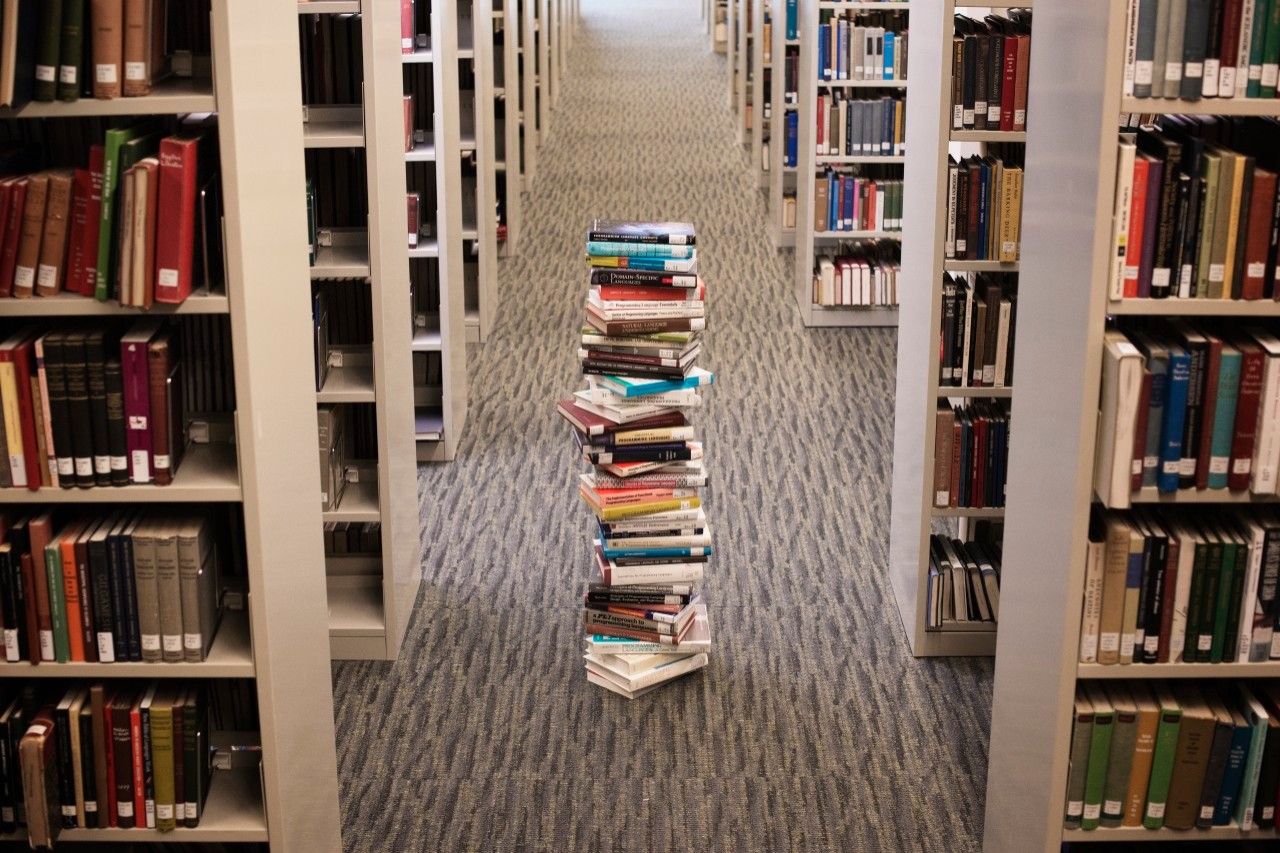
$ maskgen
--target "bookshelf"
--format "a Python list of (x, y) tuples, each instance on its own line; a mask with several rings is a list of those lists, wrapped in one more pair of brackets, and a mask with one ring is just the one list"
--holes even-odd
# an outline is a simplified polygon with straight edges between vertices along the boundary
[(711, 45), (713, 52), (720, 54), (725, 54), (728, 48), (729, 18), (729, 11), (728, 7), (731, 0), (714, 0), (714, 6), (711, 27), (710, 25)]
[(532, 187), (536, 170), (538, 138), (536, 108), (536, 44), (533, 32), (533, 4), (537, 0), (510, 0), (517, 17), (518, 38), (517, 51), (519, 75), (517, 84), (518, 96), (516, 114), (520, 129), (520, 161), (522, 191)]
[(739, 42), (739, 23), (746, 0), (727, 0), (725, 49), (727, 76), (727, 104), (732, 114), (736, 116), (741, 112), (741, 102), (738, 95), (739, 60), (741, 53)]
[(520, 232), (522, 205), (522, 131), (519, 118), (521, 95), (521, 83), (519, 50), (521, 33), (518, 10), (518, 0), (493, 0), (494, 102), (494, 147), (495, 193), (500, 213), (500, 227), (505, 227), (505, 238), (497, 241), (498, 257), (512, 256), (517, 249)]
[(798, 56), (800, 43), (799, 28), (796, 33), (797, 38), (788, 39), (786, 29), (786, 11), (788, 0), (760, 0), (769, 3), (773, 24), (771, 28), (771, 67), (768, 100), (770, 107), (769, 131), (768, 212), (770, 236), (775, 248), (794, 248), (796, 244), (796, 166), (786, 166), (787, 115), (798, 110), (798, 104), (788, 101), (786, 87), (786, 65), (788, 56)]
[(752, 0), (752, 28), (754, 35), (754, 48), (751, 55), (750, 95), (749, 100), (752, 105), (751, 121), (748, 130), (751, 155), (751, 171), (755, 174), (757, 186), (766, 192), (770, 186), (771, 165), (770, 161), (771, 153), (769, 146), (771, 140), (772, 94), (771, 77), (773, 70), (771, 61), (772, 53), (772, 0)]
[[(376, 429), (375, 458), (348, 457), (348, 484), (338, 507), (322, 512), (322, 522), (380, 523), (381, 556), (366, 560), (359, 581), (368, 589), (361, 597), (377, 601), (378, 618), (361, 636), (342, 632), (341, 627), (356, 603), (347, 586), (346, 560), (338, 557), (326, 558), (330, 624), (330, 649), (333, 659), (396, 659), (417, 592), (420, 560), (416, 512), (409, 511), (416, 499), (416, 477), (412, 469), (413, 375), (410, 345), (412, 317), (403, 296), (410, 288), (410, 270), (404, 247), (404, 131), (398, 10), (383, 4), (365, 3), (358, 18), (363, 49), (363, 104), (307, 109), (307, 125), (317, 112), (321, 121), (333, 122), (335, 114), (360, 110), (363, 137), (350, 147), (364, 149), (369, 222), (363, 231), (331, 234), (329, 252), (318, 252), (312, 278), (340, 281), (344, 287), (367, 289), (373, 333), (368, 346), (334, 346), (329, 358), (331, 368), (315, 398), (315, 404), (343, 403), (354, 413), (371, 411)], [(328, 135), (305, 134), (305, 147), (334, 147)], [(316, 15), (315, 2), (297, 4), (300, 15)], [(331, 304), (330, 321), (341, 322), (339, 307)], [(342, 13), (342, 6), (320, 14)]]
[(550, 108), (554, 108), (559, 101), (561, 73), (563, 58), (563, 43), (561, 35), (561, 26), (563, 0), (544, 0), (542, 20), (546, 21), (547, 61), (547, 68), (549, 75), (547, 90), (547, 95)]
[[(816, 154), (817, 110), (819, 94), (844, 89), (852, 96), (872, 97), (888, 92), (905, 94), (908, 80), (866, 80), (826, 81), (819, 79), (818, 36), (821, 13), (828, 11), (843, 12), (909, 11), (912, 5), (902, 2), (833, 2), (832, 1), (800, 3), (798, 15), (799, 55), (798, 88), (798, 163), (795, 172), (796, 214), (795, 291), (801, 320), (806, 327), (891, 327), (898, 324), (898, 306), (833, 307), (816, 304), (813, 298), (813, 282), (818, 255), (824, 250), (835, 250), (849, 241), (871, 239), (899, 241), (900, 231), (818, 231), (815, 226), (815, 177), (830, 164)], [(839, 165), (858, 167), (886, 162), (879, 157), (847, 157)], [(912, 72), (918, 67), (913, 60)], [(895, 163), (901, 158), (889, 158)]]
[(927, 594), (930, 568), (929, 535), (944, 532), (956, 537), (957, 525), (940, 519), (1004, 518), (1004, 509), (935, 508), (934, 503), (934, 456), (937, 402), (944, 398), (956, 403), (986, 399), (1012, 399), (1010, 387), (953, 387), (940, 384), (939, 350), (944, 274), (1017, 273), (1019, 264), (994, 261), (947, 259), (944, 249), (947, 233), (948, 165), (953, 156), (982, 152), (985, 142), (1025, 142), (1026, 133), (952, 129), (952, 44), (955, 14), (981, 15), (988, 10), (1001, 15), (1005, 8), (946, 2), (935, 8), (916, 8), (911, 17), (911, 78), (937, 82), (928, 88), (916, 86), (908, 103), (906, 164), (903, 238), (909, 246), (932, 246), (931, 252), (915, 251), (903, 254), (898, 333), (897, 403), (890, 556), (890, 574), (903, 627), (915, 656), (993, 655), (997, 636), (981, 622), (971, 630), (928, 630)]
[(462, 216), (463, 254), (463, 279), (466, 296), (466, 330), (468, 342), (483, 342), (487, 340), (496, 316), (497, 296), (497, 190), (494, 76), (495, 72), (493, 21), (494, 0), (455, 0), (458, 18), (458, 56), (463, 137), (472, 136), (470, 140), (464, 139), (462, 167), (463, 181)]
[(734, 36), (736, 44), (734, 56), (733, 83), (735, 88), (734, 97), (737, 113), (735, 133), (737, 145), (750, 146), (755, 102), (754, 96), (755, 51), (755, 17), (756, 7), (762, 4), (759, 0), (740, 0), (737, 16)]
[[(471, 263), (472, 277), (468, 283), (465, 259), (480, 233), (476, 230), (468, 241), (463, 213), (468, 204), (473, 215), (478, 209), (476, 183), (464, 183), (463, 162), (485, 148), (471, 105), (463, 105), (463, 67), (473, 62), (476, 45), (492, 41), (488, 28), (477, 38), (474, 11), (488, 12), (483, 25), (490, 28), (492, 6), (472, 8), (449, 0), (434, 0), (430, 5), (418, 4), (415, 32), (430, 32), (431, 63), (415, 62), (422, 48), (407, 56), (394, 49), (403, 62), (401, 93), (415, 92), (415, 144), (412, 152), (400, 155), (405, 162), (401, 180), (422, 196), (422, 220), (432, 223), (431, 234), (420, 237), (417, 248), (398, 247), (408, 257), (414, 302), (411, 338), (403, 347), (412, 353), (413, 434), (417, 461), (451, 461), (456, 455), (467, 413), (466, 343), (478, 330), (476, 260)], [(344, 615), (343, 636), (352, 636), (370, 623), (370, 596), (368, 590), (357, 590), (352, 597), (354, 611)], [(467, 323), (469, 306), (475, 322)], [(342, 581), (350, 589), (355, 583), (349, 579)]]
[[(341, 850), (330, 671), (326, 643), (326, 600), (318, 569), (322, 565), (315, 461), (309, 324), (306, 320), (306, 217), (299, 191), (303, 185), (302, 130), (296, 106), (300, 86), (296, 16), (292, 3), (260, 9), (241, 3), (213, 5), (211, 21), (214, 79), (178, 81), (145, 98), (29, 105), (13, 114), (24, 118), (178, 114), (192, 110), (218, 113), (223, 200), (225, 217), (225, 296), (183, 304), (182, 314), (225, 314), (230, 327), (238, 429), (235, 444), (202, 445), (179, 466), (173, 486), (76, 489), (54, 495), (47, 490), (5, 495), (8, 506), (34, 508), (54, 503), (140, 507), (175, 501), (238, 504), (242, 513), (248, 589), (247, 610), (227, 611), (208, 659), (200, 664), (4, 664), (0, 676), (13, 680), (62, 677), (101, 681), (123, 678), (251, 679), (261, 725), (261, 769), (214, 772), (200, 827), (161, 834), (153, 830), (66, 829), (63, 841), (186, 842), (255, 841), (286, 849)], [(57, 298), (46, 313), (37, 299), (15, 311), (9, 299), (0, 305), (2, 317), (138, 316), (141, 312), (102, 305), (77, 308)], [(173, 95), (174, 90), (204, 90), (198, 100)], [(23, 833), (2, 838), (19, 841)]]
[[(1101, 828), (1091, 831), (1064, 828), (1073, 698), (1079, 681), (1089, 679), (1211, 679), (1276, 678), (1276, 662), (1240, 664), (1096, 665), (1078, 663), (1089, 517), (1095, 497), (1093, 476), (1105, 325), (1112, 310), (1108, 295), (1117, 158), (1117, 117), (1131, 105), (1121, 97), (1127, 5), (1119, 0), (1082, 0), (1069, 6), (1049, 2), (1036, 5), (1030, 88), (1022, 266), (1036, 286), (1021, 293), (1016, 358), (1020, 375), (1049, 380), (1019, 385), (1009, 465), (1009, 504), (1004, 549), (1009, 570), (1002, 585), (1002, 621), (998, 636), (984, 829), (984, 851), (1058, 851), (1063, 841), (1275, 841), (1275, 829), (1243, 831), (1235, 824), (1204, 830)], [(1168, 102), (1141, 100), (1141, 112), (1280, 116), (1280, 100), (1235, 99)], [(1167, 312), (1210, 316), (1271, 317), (1268, 303), (1251, 303), (1224, 314), (1207, 300), (1203, 312), (1184, 306)], [(1148, 300), (1155, 304), (1141, 313), (1156, 313), (1172, 300)], [(1068, 61), (1073, 71), (1068, 79), (1059, 73)]]

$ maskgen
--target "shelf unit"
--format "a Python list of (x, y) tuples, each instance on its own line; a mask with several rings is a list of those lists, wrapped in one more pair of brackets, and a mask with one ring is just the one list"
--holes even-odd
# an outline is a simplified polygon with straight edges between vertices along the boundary
[[(417, 461), (450, 461), (455, 457), (467, 415), (466, 344), (469, 336), (464, 258), (469, 249), (464, 233), (463, 212), (468, 200), (463, 181), (462, 160), (472, 152), (485, 148), (482, 132), (473, 121), (473, 113), (461, 107), (461, 63), (473, 61), (461, 54), (475, 55), (475, 45), (492, 41), (487, 28), (478, 39), (471, 12), (485, 12), (484, 27), (491, 27), (492, 6), (461, 7), (453, 0), (434, 0), (416, 9), (415, 32), (429, 32), (432, 60), (423, 67), (413, 55), (402, 55), (399, 47), (386, 49), (402, 59), (403, 78), (399, 95), (416, 90), (421, 103), (415, 105), (415, 131), (423, 132), (412, 153), (403, 153), (403, 129), (399, 156), (405, 161), (399, 181), (422, 195), (421, 219), (434, 224), (429, 238), (420, 238), (418, 248), (397, 247), (409, 260), (409, 277), (414, 293), (414, 317), (410, 337), (402, 346), (411, 354), (412, 426), (406, 426), (406, 435), (413, 436)], [(371, 593), (349, 577), (341, 582), (354, 595), (352, 608), (340, 615), (342, 636), (351, 636), (368, 624)], [(473, 190), (470, 197), (472, 214), (478, 209)], [(394, 116), (400, 117), (400, 100), (396, 99)], [(420, 429), (419, 423), (431, 423), (430, 431)]]
[(753, 105), (749, 131), (751, 158), (751, 171), (756, 177), (757, 186), (763, 190), (769, 190), (771, 170), (769, 142), (774, 138), (771, 134), (772, 96), (771, 76), (774, 72), (771, 60), (773, 47), (772, 30), (772, 0), (752, 0), (752, 28), (754, 35), (751, 57), (751, 77), (749, 102)]
[(714, 6), (709, 24), (708, 31), (711, 41), (711, 49), (717, 54), (725, 54), (728, 48), (728, 5), (731, 0), (714, 0)]
[(735, 90), (734, 101), (736, 108), (736, 143), (744, 147), (751, 144), (756, 100), (755, 95), (754, 75), (756, 71), (756, 35), (758, 31), (755, 20), (757, 8), (763, 5), (764, 0), (739, 0), (734, 36), (736, 44), (734, 56), (733, 78)]
[(559, 101), (561, 72), (563, 56), (563, 46), (560, 27), (562, 0), (543, 0), (542, 15), (541, 20), (545, 22), (544, 30), (546, 35), (547, 49), (547, 67), (549, 75), (547, 90), (548, 106), (553, 109)]
[[(814, 217), (814, 177), (823, 164), (816, 153), (816, 119), (819, 90), (829, 88), (880, 90), (885, 88), (906, 91), (908, 81), (824, 81), (819, 79), (817, 39), (821, 11), (862, 12), (911, 11), (911, 4), (904, 2), (853, 2), (820, 0), (800, 3), (797, 22), (799, 39), (798, 165), (794, 173), (797, 204), (795, 240), (795, 292), (801, 320), (806, 327), (894, 327), (898, 321), (898, 308), (894, 306), (854, 307), (830, 307), (814, 304), (812, 300), (814, 270), (819, 247), (846, 240), (877, 238), (898, 241), (902, 232), (816, 232)], [(847, 162), (898, 162), (902, 158), (839, 158)], [(775, 224), (781, 245), (785, 244), (785, 231), (780, 221)], [(787, 170), (779, 167), (780, 187), (789, 179)], [(785, 16), (785, 1), (774, 6)], [(919, 67), (913, 51), (911, 71)], [(784, 123), (777, 139), (786, 140)], [(782, 204), (780, 188), (778, 194), (779, 212)]]
[[(415, 456), (410, 429), (413, 416), (411, 359), (409, 353), (411, 319), (403, 296), (409, 289), (409, 266), (404, 251), (403, 150), (404, 146), (399, 11), (387, 3), (362, 3), (359, 22), (363, 51), (363, 104), (307, 109), (307, 125), (317, 115), (328, 124), (339, 113), (361, 111), (362, 136), (349, 147), (364, 148), (369, 213), (366, 230), (335, 234), (328, 252), (318, 253), (312, 278), (338, 279), (369, 294), (373, 335), (368, 349), (344, 350), (315, 397), (315, 404), (339, 403), (372, 406), (376, 428), (376, 460), (348, 462), (357, 482), (349, 484), (337, 509), (322, 513), (323, 522), (344, 521), (359, 505), (368, 504), (361, 520), (381, 524), (381, 560), (369, 560), (363, 582), (378, 595), (380, 623), (358, 638), (340, 633), (336, 627), (349, 604), (347, 591), (334, 582), (335, 558), (326, 561), (330, 627), (330, 651), (333, 659), (396, 659), (420, 583), (420, 545), (417, 533)], [(306, 147), (334, 147), (328, 139), (313, 133), (303, 136)], [(299, 15), (317, 14), (316, 2), (298, 3)], [(321, 4), (322, 14), (343, 13), (345, 4)]]
[(463, 132), (471, 129), (475, 140), (468, 155), (464, 149), (462, 162), (463, 186), (462, 207), (463, 279), (466, 296), (466, 333), (468, 342), (485, 342), (488, 338), (496, 315), (497, 295), (497, 256), (495, 124), (496, 110), (493, 82), (495, 70), (493, 24), (494, 0), (453, 0), (457, 7), (458, 23), (457, 57), (461, 84), (460, 100)]
[[(29, 105), (5, 117), (87, 117), (218, 112), (223, 202), (227, 285), (224, 295), (194, 297), (176, 313), (227, 315), (232, 337), (231, 363), (236, 391), (238, 434), (235, 445), (197, 445), (179, 468), (173, 486), (104, 487), (59, 492), (4, 490), (8, 505), (169, 503), (173, 501), (239, 503), (243, 517), (248, 590), (248, 611), (227, 611), (206, 662), (196, 664), (4, 664), (0, 676), (16, 680), (56, 677), (100, 680), (124, 678), (252, 679), (261, 723), (262, 767), (238, 772), (215, 771), (200, 827), (161, 834), (153, 830), (64, 830), (63, 841), (269, 842), (280, 850), (341, 850), (330, 670), (324, 642), (326, 631), (321, 542), (311, 532), (319, 526), (319, 480), (314, 461), (314, 395), (305, 384), (312, 373), (305, 273), (306, 219), (299, 188), (303, 186), (302, 129), (296, 106), (300, 85), (296, 15), (291, 4), (259, 9), (243, 3), (214, 3), (211, 16), (214, 80), (172, 80), (150, 97)], [(104, 305), (72, 306), (70, 298), (0, 303), (0, 317), (138, 316), (143, 312)], [(195, 97), (175, 93), (203, 91)]]
[[(984, 849), (990, 853), (1058, 852), (1063, 841), (1272, 840), (1280, 837), (1274, 829), (1243, 832), (1236, 826), (1187, 831), (1110, 828), (1085, 831), (1063, 829), (1074, 694), (1079, 680), (1109, 678), (1276, 678), (1280, 670), (1274, 662), (1255, 664), (1080, 665), (1078, 661), (1081, 617), (1106, 316), (1111, 312), (1107, 291), (1117, 159), (1117, 116), (1130, 105), (1121, 95), (1127, 4), (1121, 0), (1080, 0), (1071, 4), (1037, 4), (1030, 76), (1027, 180), (1024, 193), (1023, 267), (1034, 284), (1020, 293), (1016, 360), (1020, 376), (1053, 377), (1019, 387), (1009, 465), (1009, 505), (1004, 545), (1007, 573), (1002, 584), (1002, 621), (998, 636), (984, 827)], [(1280, 100), (1133, 101), (1135, 111), (1280, 116)], [(1067, 61), (1074, 70), (1067, 80), (1061, 73)], [(1203, 316), (1223, 315), (1208, 304)], [(1178, 502), (1206, 503), (1191, 496)]]
[(785, 167), (786, 141), (786, 116), (799, 107), (793, 103), (787, 103), (785, 66), (787, 53), (798, 54), (801, 39), (786, 39), (786, 0), (761, 0), (769, 3), (773, 24), (771, 28), (771, 67), (768, 101), (770, 106), (769, 133), (769, 165), (767, 171), (767, 205), (771, 240), (775, 248), (795, 248), (797, 229), (786, 224), (787, 198), (795, 199), (797, 167)]
[(738, 95), (738, 58), (740, 53), (739, 42), (739, 22), (742, 10), (742, 4), (747, 0), (727, 0), (726, 15), (726, 31), (725, 48), (727, 76), (727, 104), (732, 114), (736, 116), (740, 111), (740, 101)]
[(1007, 7), (971, 6), (949, 0), (936, 7), (917, 7), (911, 19), (911, 78), (937, 82), (933, 87), (916, 86), (907, 105), (907, 161), (904, 186), (904, 240), (916, 247), (931, 246), (933, 250), (904, 253), (900, 288), (894, 472), (890, 549), (890, 574), (901, 621), (915, 656), (993, 655), (996, 647), (995, 633), (928, 630), (929, 536), (938, 532), (937, 518), (1003, 518), (1004, 510), (935, 509), (933, 483), (937, 400), (1011, 399), (1012, 388), (942, 386), (939, 382), (939, 338), (942, 319), (942, 285), (945, 273), (1018, 272), (1018, 263), (946, 259), (944, 249), (947, 224), (948, 162), (961, 143), (1025, 142), (1025, 133), (952, 130), (952, 78), (951, 47), (957, 10), (1002, 10)]
[(521, 32), (518, 0), (494, 0), (493, 16), (494, 32), (492, 36), (494, 63), (494, 144), (495, 194), (505, 219), (505, 239), (496, 243), (498, 257), (512, 256), (517, 250), (521, 224), (523, 171), (522, 164), (522, 132), (519, 119), (521, 95), (520, 59), (519, 54)]

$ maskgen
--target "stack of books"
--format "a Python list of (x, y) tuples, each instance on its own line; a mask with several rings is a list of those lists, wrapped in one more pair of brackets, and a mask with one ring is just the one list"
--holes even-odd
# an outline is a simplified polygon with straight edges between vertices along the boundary
[(579, 354), (588, 387), (558, 404), (558, 412), (571, 424), (577, 448), (593, 470), (580, 476), (579, 495), (594, 514), (594, 575), (584, 599), (587, 678), (593, 683), (631, 699), (708, 664), (710, 629), (706, 607), (697, 587), (713, 549), (700, 494), (706, 483), (702, 446), (686, 414), (703, 402), (698, 389), (713, 382), (713, 374), (696, 366), (705, 322), (705, 285), (697, 274), (694, 228), (690, 224), (596, 220), (591, 224), (587, 246), (591, 283)]

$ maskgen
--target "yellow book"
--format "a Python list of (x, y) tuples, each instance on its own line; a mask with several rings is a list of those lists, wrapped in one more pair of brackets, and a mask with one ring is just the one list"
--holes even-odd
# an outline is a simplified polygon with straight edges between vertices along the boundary
[(176, 828), (174, 758), (175, 748), (173, 734), (173, 695), (170, 689), (164, 689), (153, 702), (150, 713), (151, 725), (150, 730), (154, 780), (156, 825), (157, 831), (166, 832)]
[(692, 497), (666, 500), (648, 503), (602, 509), (593, 503), (581, 489), (579, 495), (601, 521), (608, 522), (662, 512), (696, 509), (702, 505), (699, 497)]
[(1226, 218), (1227, 230), (1222, 289), (1221, 298), (1230, 298), (1234, 273), (1234, 266), (1237, 240), (1239, 235), (1240, 211), (1246, 167), (1246, 157), (1242, 155), (1235, 155), (1235, 166), (1232, 176), (1230, 203)]
[(1148, 786), (1160, 716), (1160, 706), (1152, 697), (1146, 685), (1138, 680), (1129, 685), (1138, 712), (1135, 749), (1133, 756), (1122, 826), (1141, 827), (1148, 790)]
[(13, 361), (0, 361), (0, 396), (2, 400), (8, 459), (14, 487), (23, 487), (27, 485), (21, 421), (18, 406), (16, 369)]

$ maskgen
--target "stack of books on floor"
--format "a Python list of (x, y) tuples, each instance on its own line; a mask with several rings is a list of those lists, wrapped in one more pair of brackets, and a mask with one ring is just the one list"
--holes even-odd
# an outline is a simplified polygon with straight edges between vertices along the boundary
[(595, 220), (589, 230), (587, 249), (592, 278), (579, 356), (588, 387), (558, 404), (558, 411), (572, 426), (576, 446), (593, 470), (580, 476), (579, 495), (594, 514), (594, 574), (583, 601), (588, 681), (631, 699), (708, 665), (710, 629), (705, 603), (697, 588), (713, 549), (700, 494), (706, 483), (702, 446), (686, 415), (701, 404), (700, 387), (712, 384), (713, 374), (696, 366), (705, 320), (705, 286), (697, 274), (694, 228), (686, 223), (648, 223)]

